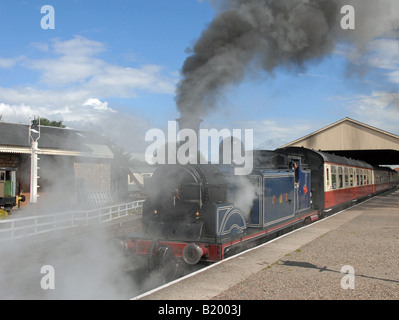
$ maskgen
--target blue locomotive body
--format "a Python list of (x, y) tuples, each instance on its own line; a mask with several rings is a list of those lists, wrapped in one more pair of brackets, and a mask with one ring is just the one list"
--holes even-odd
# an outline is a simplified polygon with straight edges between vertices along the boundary
[(270, 151), (254, 151), (254, 169), (249, 176), (234, 176), (234, 167), (227, 165), (163, 165), (156, 170), (149, 184), (148, 196), (143, 209), (143, 233), (130, 237), (126, 246), (133, 249), (138, 255), (157, 256), (160, 252), (163, 256), (166, 251), (173, 252), (174, 257), (183, 259), (187, 264), (195, 264), (201, 261), (219, 261), (249, 242), (263, 239), (288, 227), (316, 220), (319, 213), (311, 208), (311, 173), (307, 165), (300, 156)]

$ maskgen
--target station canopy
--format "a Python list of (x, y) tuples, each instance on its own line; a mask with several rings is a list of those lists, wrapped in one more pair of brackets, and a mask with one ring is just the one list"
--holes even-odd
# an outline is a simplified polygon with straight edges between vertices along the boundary
[(302, 147), (310, 149), (322, 151), (358, 160), (362, 160), (374, 165), (399, 165), (399, 136), (357, 121), (347, 117), (321, 129), (280, 147), (280, 148), (289, 147)]
[[(40, 138), (38, 141), (38, 149), (37, 154), (42, 155), (71, 156), (108, 159), (113, 159), (114, 155), (105, 140), (100, 136), (94, 133), (87, 131), (45, 126), (40, 126)], [(31, 154), (32, 150), (30, 145), (29, 136), (29, 125), (12, 123), (0, 122), (0, 153), (6, 153)]]

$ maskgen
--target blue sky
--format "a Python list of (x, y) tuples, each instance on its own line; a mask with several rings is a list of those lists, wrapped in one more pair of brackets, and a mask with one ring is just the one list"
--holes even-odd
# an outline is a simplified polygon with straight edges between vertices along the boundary
[[(166, 130), (167, 122), (180, 117), (175, 105), (175, 89), (180, 77), (180, 70), (192, 46), (217, 13), (215, 7), (217, 1), (181, 0), (67, 0), (45, 1), (0, 0), (0, 111), (2, 121), (28, 123), (30, 114), (36, 114), (57, 121), (62, 120), (68, 127), (93, 130), (106, 135), (134, 153), (142, 153), (148, 144), (144, 140), (145, 131), (154, 127)], [(363, 55), (357, 55), (349, 44), (337, 44), (333, 53), (315, 62), (307, 63), (303, 69), (289, 71), (278, 67), (272, 75), (260, 71), (255, 77), (247, 76), (242, 83), (227, 88), (218, 103), (219, 108), (204, 117), (202, 126), (207, 128), (254, 129), (254, 143), (256, 148), (273, 149), (347, 116), (399, 135), (399, 47), (397, 38), (391, 35), (371, 40)], [(47, 4), (55, 8), (55, 30), (43, 30), (39, 24), (43, 16), (39, 10)]]

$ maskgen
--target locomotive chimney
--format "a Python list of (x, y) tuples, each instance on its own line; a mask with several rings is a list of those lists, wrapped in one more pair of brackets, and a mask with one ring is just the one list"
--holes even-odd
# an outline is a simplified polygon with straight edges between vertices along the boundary
[[(191, 129), (196, 133), (197, 139), (197, 163), (200, 163), (199, 141), (199, 134), (200, 124), (203, 120), (197, 117), (194, 117), (182, 116), (179, 118), (175, 120), (177, 121), (179, 126), (179, 130), (186, 129)], [(186, 139), (187, 140), (182, 143), (184, 143), (188, 140)]]
[(179, 128), (180, 130), (185, 129), (191, 129), (195, 131), (198, 137), (199, 132), (200, 124), (203, 120), (199, 118), (195, 117), (191, 117), (183, 116), (175, 120), (178, 122)]

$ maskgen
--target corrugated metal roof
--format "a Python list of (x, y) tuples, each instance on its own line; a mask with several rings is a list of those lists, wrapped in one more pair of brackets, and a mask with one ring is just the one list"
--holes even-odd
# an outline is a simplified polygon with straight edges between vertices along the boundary
[(356, 160), (320, 151), (312, 150), (306, 148), (298, 147), (288, 147), (275, 150), (287, 153), (295, 153), (304, 155), (307, 159), (311, 154), (315, 155), (320, 159), (321, 163), (328, 162), (336, 164), (346, 165), (351, 166), (364, 168), (368, 168), (372, 169), (373, 168), (370, 164), (360, 160)]
[[(114, 156), (104, 139), (100, 136), (92, 132), (53, 127), (49, 127), (41, 126), (40, 130), (41, 134), (38, 143), (39, 148), (38, 153), (41, 154), (52, 155), (75, 156), (85, 157), (106, 158), (112, 159)], [(31, 154), (31, 149), (29, 143), (29, 125), (6, 123), (0, 122), (0, 152)]]

